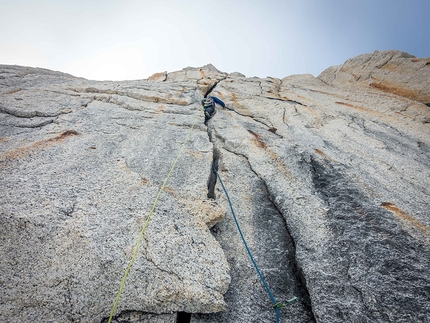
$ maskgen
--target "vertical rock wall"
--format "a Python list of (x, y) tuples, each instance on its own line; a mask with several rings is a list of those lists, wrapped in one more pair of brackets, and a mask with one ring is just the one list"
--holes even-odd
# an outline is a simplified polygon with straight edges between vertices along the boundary
[[(233, 77), (227, 79), (218, 85), (214, 94), (226, 100), (235, 112), (221, 111), (212, 122), (220, 150), (240, 156), (240, 163), (247, 165), (266, 187), (270, 201), (284, 218), (295, 247), (295, 253), (297, 280), (306, 291), (300, 297), (303, 308), (307, 305), (306, 292), (310, 295), (313, 318), (292, 313), (299, 303), (284, 311), (284, 320), (331, 322), (359, 321), (370, 322), (426, 322), (430, 312), (428, 275), (430, 231), (429, 212), (429, 145), (428, 106), (401, 96), (388, 94), (370, 87), (347, 88), (330, 86), (311, 76), (293, 76), (282, 80)], [(237, 190), (244, 182), (229, 172), (229, 162), (225, 166), (227, 186)], [(258, 248), (266, 248), (266, 239), (260, 239)], [(226, 322), (225, 316), (215, 322)], [(277, 287), (276, 279), (270, 283)], [(262, 222), (260, 227), (268, 226)], [(231, 322), (239, 321), (234, 317)]]
[[(275, 322), (273, 306), (242, 244), (230, 212), (228, 202), (210, 167), (214, 161), (228, 190), (246, 240), (278, 303), (296, 296), (298, 301), (281, 309), (281, 322), (426, 322), (430, 316), (430, 216), (429, 211), (430, 139), (427, 77), (430, 69), (427, 60), (392, 51), (360, 56), (323, 72), (318, 78), (308, 75), (261, 79), (223, 73), (210, 65), (169, 73), (159, 73), (146, 80), (119, 82), (92, 82), (56, 72), (20, 67), (0, 66), (0, 177), (3, 193), (0, 200), (0, 322), (106, 322), (136, 240), (155, 197), (193, 123), (194, 130), (151, 219), (120, 300), (114, 322)], [(199, 102), (204, 95), (215, 95), (224, 101), (230, 110), (219, 109), (206, 128)], [(416, 76), (425, 81), (413, 82)]]
[(2, 193), (1, 209), (1, 301), (0, 322), (56, 321), (61, 322), (100, 322), (108, 316), (140, 231), (159, 189), (192, 125), (196, 125), (152, 217), (129, 276), (117, 310), (118, 319), (133, 313), (213, 312), (225, 309), (224, 295), (230, 282), (229, 267), (222, 249), (209, 231), (209, 227), (221, 219), (225, 212), (207, 197), (207, 180), (212, 160), (212, 146), (208, 139), (206, 127), (202, 124), (199, 97), (225, 75), (206, 68), (175, 73), (168, 82), (135, 81), (129, 82), (92, 82), (53, 72), (16, 67), (1, 66), (1, 146), (0, 161)]

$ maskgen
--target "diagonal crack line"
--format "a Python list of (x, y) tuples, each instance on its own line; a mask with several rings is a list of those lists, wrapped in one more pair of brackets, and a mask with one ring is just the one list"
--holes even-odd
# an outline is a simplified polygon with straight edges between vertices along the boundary
[(231, 108), (229, 108), (227, 109), (243, 117), (247, 117), (250, 118), (256, 122), (257, 122), (263, 125), (268, 128), (272, 128), (273, 126), (273, 125), (269, 120), (270, 125), (267, 124), (262, 121), (251, 115), (247, 115), (239, 112), (238, 111)]
[(227, 109), (243, 117), (247, 117), (258, 123), (259, 123), (268, 128), (267, 130), (271, 131), (273, 134), (281, 138), (283, 138), (283, 136), (275, 132), (273, 132), (269, 129), (273, 129), (274, 127), (271, 121), (267, 120), (264, 120), (268, 122), (266, 123), (262, 121), (257, 118), (250, 115), (243, 114), (233, 109), (229, 108)]
[(164, 273), (168, 275), (170, 274), (170, 275), (174, 276), (179, 280), (177, 281), (182, 281), (179, 275), (173, 271), (169, 268), (166, 269), (162, 267), (162, 265), (156, 263), (149, 254), (148, 249), (149, 241), (148, 243), (148, 239), (144, 234), (143, 239), (146, 242), (140, 247), (144, 250), (141, 251), (143, 254), (146, 260), (154, 266), (156, 270), (159, 270)]
[(212, 92), (219, 83), (227, 78), (228, 78), (228, 73), (227, 75), (218, 81), (215, 82), (214, 85), (211, 85), (213, 86), (209, 88), (204, 95), (205, 98)]

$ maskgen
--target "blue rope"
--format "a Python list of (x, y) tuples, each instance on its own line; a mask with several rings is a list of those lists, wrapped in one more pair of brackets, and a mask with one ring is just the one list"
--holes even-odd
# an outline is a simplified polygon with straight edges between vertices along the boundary
[(257, 265), (247, 244), (238, 222), (235, 214), (233, 208), (232, 204), (227, 191), (223, 183), (219, 174), (216, 169), (214, 164), (212, 164), (214, 170), (219, 180), (228, 200), (233, 217), (245, 247), (250, 258), (268, 294), (274, 306), (276, 313), (276, 323), (279, 323), (280, 314), (279, 313), (279, 303), (277, 303), (271, 291), (259, 269)]

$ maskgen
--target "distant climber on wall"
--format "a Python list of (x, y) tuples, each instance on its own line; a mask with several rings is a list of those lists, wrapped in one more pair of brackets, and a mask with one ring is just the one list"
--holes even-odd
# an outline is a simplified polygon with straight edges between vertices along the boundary
[(209, 97), (202, 99), (201, 102), (204, 109), (205, 119), (205, 120), (204, 124), (207, 125), (208, 120), (212, 118), (216, 112), (215, 107), (215, 103), (220, 104), (223, 108), (227, 108), (224, 102), (217, 98), (213, 96), (209, 96)]

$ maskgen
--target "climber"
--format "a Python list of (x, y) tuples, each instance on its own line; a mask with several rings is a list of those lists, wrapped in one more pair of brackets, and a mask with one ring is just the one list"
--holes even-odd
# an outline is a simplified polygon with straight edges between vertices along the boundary
[(216, 112), (215, 107), (215, 103), (217, 103), (224, 108), (228, 108), (227, 107), (224, 102), (219, 99), (218, 98), (213, 96), (209, 96), (209, 97), (202, 99), (201, 102), (204, 109), (205, 116), (205, 120), (204, 124), (207, 125), (208, 120), (212, 118)]

